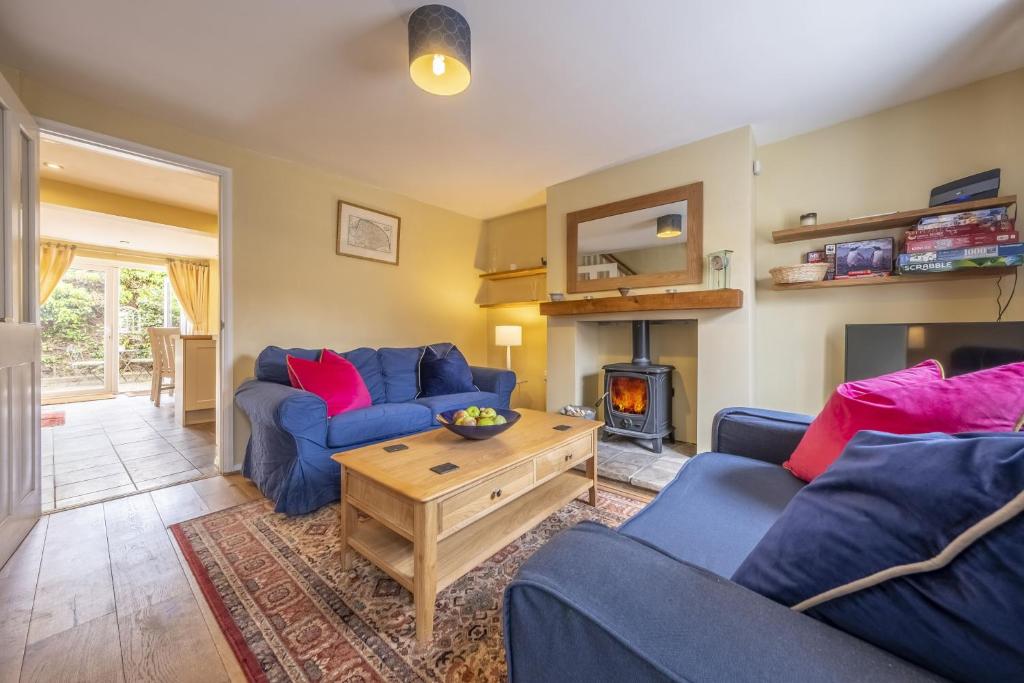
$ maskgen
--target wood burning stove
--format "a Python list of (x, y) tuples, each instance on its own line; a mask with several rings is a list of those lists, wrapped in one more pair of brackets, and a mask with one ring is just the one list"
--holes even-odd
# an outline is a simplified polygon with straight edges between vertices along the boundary
[(641, 441), (648, 441), (656, 454), (661, 452), (663, 438), (667, 437), (674, 442), (674, 429), (671, 423), (671, 406), (673, 391), (671, 378), (674, 367), (650, 362), (650, 321), (633, 321), (633, 357), (631, 362), (605, 365), (605, 391), (604, 406), (605, 434), (615, 434)]

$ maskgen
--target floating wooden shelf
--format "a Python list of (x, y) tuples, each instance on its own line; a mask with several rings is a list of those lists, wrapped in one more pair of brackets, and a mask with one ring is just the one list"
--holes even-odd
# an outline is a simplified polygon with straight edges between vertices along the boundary
[(538, 267), (479, 274), (481, 279), (490, 280), (501, 280), (518, 278), (522, 278), (541, 275), (545, 275), (547, 271), (546, 267)]
[(550, 316), (581, 315), (589, 314), (670, 310), (731, 309), (741, 308), (743, 302), (743, 291), (735, 289), (717, 289), (686, 292), (637, 295), (623, 297), (619, 296), (590, 299), (580, 299), (557, 302), (545, 302), (540, 304), (540, 314)]
[(1001, 197), (977, 200), (955, 204), (847, 220), (810, 226), (800, 226), (773, 231), (772, 238), (774, 243), (783, 243), (898, 228), (909, 228), (922, 218), (950, 213), (980, 209), (1009, 206), (1016, 203), (1016, 194)]
[(532, 300), (515, 301), (507, 302), (502, 302), (483, 304), (478, 304), (482, 308), (503, 308), (518, 307), (537, 304), (539, 300)]
[(801, 290), (883, 285), (946, 282), (961, 280), (984, 279), (993, 279), (1013, 274), (1015, 267), (999, 268), (982, 268), (942, 273), (937, 273), (851, 278), (845, 279), (789, 284), (773, 284), (773, 290)]

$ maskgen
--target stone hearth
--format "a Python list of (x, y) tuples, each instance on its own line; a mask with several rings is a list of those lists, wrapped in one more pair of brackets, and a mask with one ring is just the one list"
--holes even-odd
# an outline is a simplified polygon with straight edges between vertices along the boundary
[(672, 443), (665, 441), (662, 454), (656, 454), (628, 438), (613, 436), (606, 441), (599, 441), (598, 450), (598, 475), (604, 478), (629, 484), (652, 491), (659, 491), (671, 481), (686, 463), (696, 452), (696, 444), (682, 442)]

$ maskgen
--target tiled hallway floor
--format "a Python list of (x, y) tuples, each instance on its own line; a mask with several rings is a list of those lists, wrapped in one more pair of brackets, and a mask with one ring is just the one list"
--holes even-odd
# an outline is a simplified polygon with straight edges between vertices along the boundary
[(147, 396), (120, 396), (113, 399), (49, 406), (44, 406), (43, 412), (65, 411), (65, 425), (42, 429), (43, 477), (43, 511), (52, 511), (150, 490), (215, 474), (215, 431), (213, 423), (182, 428), (175, 423), (173, 398), (163, 398), (161, 408), (154, 407)]

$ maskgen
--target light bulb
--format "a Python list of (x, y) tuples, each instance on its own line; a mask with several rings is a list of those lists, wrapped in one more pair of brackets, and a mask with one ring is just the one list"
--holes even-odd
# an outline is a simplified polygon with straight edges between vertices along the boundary
[(444, 55), (436, 54), (433, 56), (432, 69), (434, 76), (440, 76), (444, 74), (446, 69), (445, 60)]

